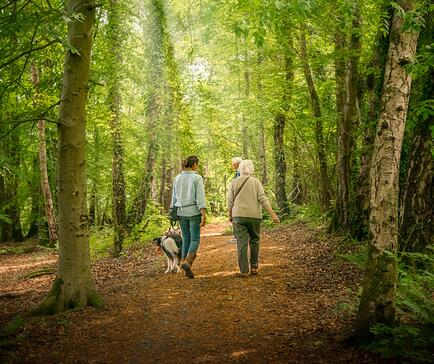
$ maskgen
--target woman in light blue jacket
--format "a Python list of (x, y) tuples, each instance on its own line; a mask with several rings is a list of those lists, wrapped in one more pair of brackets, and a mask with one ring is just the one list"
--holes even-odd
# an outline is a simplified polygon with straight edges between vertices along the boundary
[(206, 224), (206, 212), (204, 187), (202, 177), (197, 172), (199, 159), (195, 156), (190, 156), (182, 162), (183, 171), (175, 177), (173, 184), (172, 201), (171, 207), (178, 206), (178, 211), (179, 221), (183, 236), (182, 251), (182, 262), (181, 266), (188, 278), (195, 278), (191, 268), (196, 257), (196, 253), (198, 249), (200, 240), (200, 228)]

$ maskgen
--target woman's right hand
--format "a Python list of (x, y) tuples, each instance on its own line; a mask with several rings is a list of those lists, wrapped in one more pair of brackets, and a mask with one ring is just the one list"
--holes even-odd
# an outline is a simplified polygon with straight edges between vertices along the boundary
[(273, 216), (272, 214), (272, 219), (274, 223), (280, 223), (280, 221), (279, 217), (275, 214)]

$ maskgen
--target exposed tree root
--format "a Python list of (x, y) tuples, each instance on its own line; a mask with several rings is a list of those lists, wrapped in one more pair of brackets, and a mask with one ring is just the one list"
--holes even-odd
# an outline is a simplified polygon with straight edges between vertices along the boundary
[(43, 269), (36, 271), (30, 273), (24, 276), (25, 279), (38, 277), (39, 276), (51, 274), (55, 274), (57, 271), (57, 269), (55, 268), (43, 268)]
[(56, 314), (64, 311), (83, 308), (88, 306), (97, 307), (103, 307), (103, 302), (102, 297), (94, 290), (89, 290), (85, 293), (81, 292), (76, 292), (74, 296), (66, 297), (62, 289), (63, 280), (57, 278), (48, 296), (36, 307), (27, 313), (28, 316), (43, 316)]

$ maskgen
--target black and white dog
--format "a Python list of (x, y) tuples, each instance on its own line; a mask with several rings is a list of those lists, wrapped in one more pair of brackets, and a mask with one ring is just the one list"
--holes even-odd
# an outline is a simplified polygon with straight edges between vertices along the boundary
[(167, 268), (165, 273), (173, 272), (171, 273), (179, 273), (180, 269), (179, 264), (181, 259), (182, 239), (181, 234), (173, 230), (171, 230), (163, 236), (156, 238), (154, 238), (153, 241), (164, 253), (166, 257), (167, 261)]

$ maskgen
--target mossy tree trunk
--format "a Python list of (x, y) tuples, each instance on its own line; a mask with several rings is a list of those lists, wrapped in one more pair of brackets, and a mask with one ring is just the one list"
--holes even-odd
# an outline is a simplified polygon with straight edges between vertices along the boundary
[(87, 94), (90, 65), (90, 54), (92, 42), (92, 31), (95, 15), (95, 5), (93, 0), (70, 0), (67, 4), (67, 12), (69, 16), (76, 13), (83, 14), (82, 18), (71, 17), (68, 26), (68, 41), (77, 51), (68, 50), (65, 59), (58, 128), (59, 140), (58, 169), (58, 206), (59, 228), (59, 255), (57, 275), (50, 292), (45, 300), (30, 313), (36, 314), (50, 314), (70, 309), (84, 307), (88, 305), (99, 306), (102, 302), (95, 289), (90, 267), (88, 220), (86, 194), (85, 141), (85, 109)]
[[(287, 175), (287, 167), (285, 153), (285, 130), (287, 114), (290, 107), (290, 102), (293, 90), (294, 70), (294, 54), (292, 38), (289, 32), (280, 36), (280, 40), (283, 47), (285, 62), (285, 76), (282, 103), (282, 110), (277, 112), (274, 118), (274, 153), (275, 175), (275, 192), (277, 204), (279, 208), (279, 215), (282, 217), (287, 217), (290, 213), (287, 191), (286, 181)], [(286, 23), (285, 28), (289, 30), (289, 23)]]
[(318, 96), (312, 74), (308, 58), (306, 43), (305, 27), (302, 23), (300, 34), (300, 54), (305, 78), (308, 88), (311, 100), (312, 115), (315, 121), (315, 128), (316, 150), (319, 164), (320, 176), (320, 196), (321, 206), (323, 211), (328, 211), (330, 207), (330, 201), (331, 197), (326, 154), (321, 115), (321, 109)]
[(121, 96), (122, 42), (122, 38), (120, 26), (121, 19), (120, 12), (120, 5), (118, 0), (110, 0), (109, 5), (108, 27), (109, 43), (109, 58), (108, 63), (110, 71), (110, 78), (108, 84), (108, 105), (111, 112), (110, 117), (110, 126), (112, 138), (112, 193), (113, 205), (112, 212), (113, 216), (114, 238), (113, 255), (118, 257), (121, 252), (123, 241), (125, 236), (127, 227), (126, 220), (126, 204), (125, 183), (123, 163), (123, 150), (122, 135), (121, 112), (122, 103)]
[(5, 206), (3, 213), (7, 216), (8, 222), (4, 218), (0, 222), (0, 226), (2, 241), (15, 241), (19, 242), (24, 240), (21, 224), (21, 214), (18, 194), (19, 180), (18, 173), (20, 166), (21, 154), (20, 149), (21, 145), (20, 130), (18, 129), (8, 131), (10, 133), (3, 142), (3, 155), (6, 162), (3, 167), (2, 175), (2, 183), (0, 183), (0, 189), (3, 185), (1, 196), (2, 206)]
[[(400, 250), (409, 251), (424, 251), (428, 245), (434, 245), (434, 158), (433, 154), (434, 142), (431, 129), (434, 124), (434, 115), (420, 111), (428, 100), (434, 100), (434, 67), (430, 63), (423, 74), (419, 75), (413, 84), (410, 102), (409, 113), (415, 125), (409, 134), (410, 143), (410, 153), (407, 164), (406, 177), (401, 196), (399, 246)], [(434, 36), (434, 11), (430, 11), (425, 18), (425, 26), (421, 32), (417, 53), (422, 55), (432, 52), (431, 47)]]
[[(377, 127), (370, 176), (370, 214), (369, 231), (370, 237), (367, 267), (361, 300), (356, 321), (356, 339), (363, 340), (369, 338), (371, 326), (376, 323), (393, 324), (395, 317), (395, 305), (397, 278), (397, 264), (396, 257), (398, 237), (398, 187), (401, 150), (405, 123), (411, 86), (411, 77), (403, 67), (414, 59), (418, 35), (415, 31), (403, 31), (404, 21), (399, 12), (395, 11), (390, 32), (390, 41), (385, 70), (385, 75), (382, 96), (382, 109)], [(407, 0), (399, 3), (406, 12), (412, 10), (413, 4), (411, 0)]]
[(292, 141), (292, 157), (293, 163), (292, 184), (291, 199), (294, 204), (300, 205), (304, 202), (304, 198), (303, 194), (301, 177), (300, 156), (297, 136), (294, 133)]
[(336, 204), (336, 216), (338, 221), (339, 227), (345, 230), (350, 230), (352, 222), (351, 215), (353, 207), (354, 196), (352, 190), (351, 176), (352, 170), (353, 153), (355, 145), (355, 132), (357, 128), (359, 115), (357, 102), (358, 86), (358, 67), (361, 49), (360, 32), (360, 10), (357, 0), (351, 9), (352, 15), (352, 31), (349, 43), (349, 51), (350, 55), (348, 59), (345, 74), (345, 90), (340, 123), (338, 129), (337, 148), (337, 181)]
[(289, 209), (286, 188), (286, 176), (287, 170), (285, 154), (284, 147), (284, 135), (285, 123), (286, 119), (284, 113), (279, 113), (275, 116), (274, 125), (274, 151), (275, 175), (275, 189), (276, 199), (279, 209), (279, 216), (289, 216)]
[[(360, 154), (360, 167), (356, 185), (355, 196), (356, 194), (355, 213), (352, 231), (354, 236), (360, 239), (366, 239), (368, 236), (369, 214), (369, 204), (370, 184), (369, 175), (373, 150), (372, 145), (374, 144), (376, 127), (381, 110), (381, 96), (384, 79), (384, 70), (389, 44), (389, 34), (384, 34), (383, 30), (379, 30), (376, 37), (374, 54), (369, 69), (368, 74), (366, 78), (369, 95), (369, 108), (366, 120), (362, 123), (361, 128), (363, 131), (363, 139)], [(390, 27), (393, 16), (392, 7), (388, 6), (384, 10), (389, 12), (390, 18), (388, 26)]]
[[(259, 155), (258, 155), (260, 171), (260, 179), (263, 185), (266, 186), (268, 182), (267, 168), (266, 147), (266, 135), (264, 118), (261, 115), (259, 122), (259, 132), (258, 136), (259, 140)], [(262, 70), (262, 66), (264, 57), (261, 51), (258, 51), (257, 60), (257, 70), (256, 74), (257, 82), (257, 92), (254, 96), (257, 98), (258, 104), (263, 104), (263, 93)]]
[(151, 33), (151, 42), (149, 51), (150, 55), (150, 67), (148, 80), (150, 91), (147, 97), (146, 113), (147, 119), (147, 130), (148, 138), (147, 157), (143, 172), (143, 176), (137, 193), (134, 199), (130, 210), (128, 214), (128, 220), (129, 230), (135, 224), (141, 223), (150, 199), (156, 173), (156, 164), (159, 147), (158, 139), (159, 133), (158, 127), (162, 121), (163, 109), (162, 107), (165, 103), (166, 76), (165, 61), (165, 39), (166, 21), (164, 8), (161, 0), (149, 0), (149, 28), (144, 30), (144, 37)]

